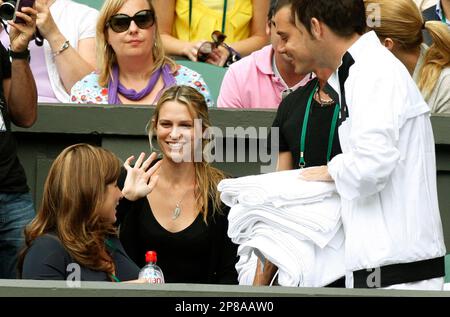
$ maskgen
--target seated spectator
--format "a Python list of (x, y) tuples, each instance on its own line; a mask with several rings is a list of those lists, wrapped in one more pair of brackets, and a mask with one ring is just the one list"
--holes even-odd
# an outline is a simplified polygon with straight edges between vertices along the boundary
[[(381, 6), (381, 17), (379, 25), (375, 24), (371, 27), (387, 48), (405, 65), (417, 84), (424, 98), (430, 107), (432, 113), (450, 113), (450, 31), (443, 23), (436, 21), (429, 21), (424, 23), (420, 12), (415, 5), (412, 0), (398, 0), (394, 1), (386, 0), (365, 0), (366, 6), (370, 4), (376, 4)], [(428, 48), (423, 42), (422, 31), (423, 26), (433, 38), (433, 44)]]
[[(237, 260), (237, 246), (233, 244), (227, 234), (228, 224), (227, 216), (229, 209), (221, 203), (217, 185), (224, 178), (224, 174), (201, 157), (206, 144), (201, 141), (203, 131), (209, 127), (208, 109), (203, 96), (190, 86), (174, 86), (165, 91), (158, 103), (152, 118), (148, 125), (149, 140), (155, 136), (162, 153), (162, 159), (156, 164), (160, 164), (157, 176), (157, 181), (146, 172), (156, 157), (154, 153), (144, 162), (145, 153), (141, 154), (133, 167), (129, 166), (133, 157), (128, 158), (124, 165), (127, 171), (127, 176), (123, 188), (124, 198), (118, 207), (118, 219), (120, 223), (120, 238), (126, 251), (139, 266), (144, 266), (144, 258), (146, 250), (155, 250), (158, 255), (158, 264), (164, 273), (165, 281), (171, 283), (237, 284), (237, 273), (235, 267)], [(196, 124), (201, 121), (200, 131), (194, 128), (194, 119)]]
[(338, 132), (338, 119), (339, 105), (325, 92), (327, 80), (333, 72), (331, 69), (325, 69), (315, 68), (315, 72), (317, 76), (306, 85), (298, 89), (283, 100), (278, 108), (277, 113), (272, 126), (279, 128), (279, 142), (278, 146), (279, 152), (277, 164), (277, 171), (293, 169), (303, 167), (320, 166), (325, 165), (335, 156), (342, 153), (339, 141)]
[(236, 60), (262, 48), (269, 41), (265, 31), (265, 15), (269, 7), (269, 0), (231, 0), (227, 1), (219, 0), (154, 0), (157, 14), (160, 18), (159, 23), (164, 47), (169, 55), (185, 56), (193, 61), (197, 61), (197, 53), (200, 47), (205, 41), (209, 41), (212, 32), (217, 30), (227, 35), (226, 41), (227, 45), (218, 47), (206, 62), (221, 66), (225, 65), (228, 59)]
[(97, 25), (97, 44), (99, 68), (97, 73), (91, 73), (81, 80), (72, 88), (71, 99), (72, 103), (123, 104), (156, 104), (164, 89), (174, 85), (182, 84), (192, 86), (203, 94), (209, 107), (214, 105), (208, 88), (201, 76), (197, 73), (185, 67), (177, 65), (170, 59), (165, 56), (157, 26), (155, 14), (151, 0), (122, 1), (118, 0), (106, 0), (102, 7)]
[[(38, 12), (36, 23), (39, 32), (44, 39), (43, 46), (37, 46), (34, 42), (30, 43), (31, 58), (30, 65), (37, 85), (38, 95), (38, 102), (57, 103), (69, 103), (70, 98), (69, 94), (73, 85), (95, 69), (95, 28), (98, 12), (94, 9), (70, 0), (36, 0), (35, 7)], [(9, 45), (9, 39), (7, 34), (3, 29), (0, 38), (4, 46)]]
[(289, 32), (298, 32), (296, 26), (289, 22), (291, 18), (290, 0), (272, 0), (268, 16), (268, 23), (266, 30), (270, 36), (272, 44), (231, 65), (224, 77), (222, 84), (218, 101), (218, 107), (231, 108), (277, 108), (283, 97), (297, 88), (309, 82), (310, 76), (295, 73), (291, 58), (284, 53), (279, 52), (280, 43), (285, 39)]
[(35, 219), (25, 230), (26, 247), (19, 259), (19, 271), (23, 279), (67, 280), (74, 281), (110, 281), (114, 282), (134, 280), (138, 278), (139, 269), (126, 254), (117, 236), (117, 230), (114, 224), (116, 220), (116, 207), (122, 195), (117, 183), (121, 168), (119, 160), (109, 151), (86, 144), (77, 144), (66, 148), (55, 160), (50, 169), (44, 188), (42, 205)]
[[(439, 1), (435, 1), (435, 5), (431, 6), (426, 9), (423, 9), (422, 15), (425, 21), (440, 21), (447, 25), (450, 30), (450, 0), (441, 0)], [(424, 36), (424, 41), (427, 45), (431, 45), (433, 40), (427, 30), (423, 30)]]

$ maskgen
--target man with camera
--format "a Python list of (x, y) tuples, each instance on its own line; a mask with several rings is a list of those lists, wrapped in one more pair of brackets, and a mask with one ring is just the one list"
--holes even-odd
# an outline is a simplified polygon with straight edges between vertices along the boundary
[(28, 45), (35, 32), (36, 26), (36, 11), (29, 7), (23, 7), (20, 12), (16, 12), (14, 21), (8, 21), (10, 28), (10, 44), (9, 51), (0, 43), (0, 177), (0, 279), (16, 278), (16, 270), (17, 256), (24, 243), (23, 234), (23, 229), (33, 218), (35, 213), (30, 193), (27, 186), (25, 172), (18, 159), (16, 142), (11, 131), (11, 122), (20, 127), (31, 127), (37, 119), (37, 93), (34, 79), (28, 63), (30, 57)]

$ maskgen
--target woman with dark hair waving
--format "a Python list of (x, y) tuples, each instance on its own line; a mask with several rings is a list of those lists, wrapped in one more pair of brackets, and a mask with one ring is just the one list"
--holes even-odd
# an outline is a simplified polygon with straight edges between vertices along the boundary
[[(104, 149), (85, 144), (77, 144), (66, 148), (55, 160), (49, 172), (44, 189), (42, 205), (36, 217), (25, 230), (26, 246), (19, 259), (19, 274), (25, 279), (100, 281), (130, 281), (138, 278), (139, 269), (126, 254), (117, 236), (117, 230), (114, 224), (116, 220), (116, 207), (123, 194), (117, 186), (117, 180), (120, 174), (120, 163), (114, 154)], [(150, 174), (156, 170), (157, 166), (149, 171)]]
[(148, 126), (149, 141), (155, 136), (162, 154), (162, 159), (154, 165), (161, 164), (157, 174), (158, 180), (155, 186), (150, 186), (157, 180), (149, 179), (148, 169), (154, 161), (155, 153), (144, 161), (144, 152), (139, 156), (134, 167), (129, 166), (133, 156), (124, 163), (128, 174), (123, 188), (124, 198), (118, 208), (118, 218), (121, 223), (120, 238), (127, 253), (141, 268), (144, 264), (144, 258), (146, 250), (155, 250), (158, 255), (158, 264), (163, 271), (166, 283), (200, 283), (237, 284), (237, 273), (234, 267), (237, 261), (237, 248), (227, 236), (228, 223), (227, 218), (228, 208), (221, 204), (217, 184), (225, 177), (221, 171), (213, 167), (200, 155), (201, 160), (195, 153), (202, 154), (206, 144), (201, 136), (209, 126), (208, 110), (204, 97), (194, 88), (186, 86), (173, 86), (163, 93)]

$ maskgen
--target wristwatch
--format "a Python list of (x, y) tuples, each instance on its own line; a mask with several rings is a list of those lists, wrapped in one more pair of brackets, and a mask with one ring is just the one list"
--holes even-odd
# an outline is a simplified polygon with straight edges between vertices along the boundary
[(25, 50), (21, 52), (14, 52), (10, 47), (9, 51), (9, 55), (11, 60), (14, 59), (20, 59), (27, 60), (29, 63), (30, 59), (30, 51), (28, 48)]

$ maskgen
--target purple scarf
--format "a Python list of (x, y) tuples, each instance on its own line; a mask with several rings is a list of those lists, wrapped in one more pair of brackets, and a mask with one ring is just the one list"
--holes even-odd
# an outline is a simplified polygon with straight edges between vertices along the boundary
[(109, 81), (108, 86), (108, 104), (122, 104), (118, 96), (119, 93), (125, 97), (130, 100), (136, 101), (140, 100), (149, 94), (154, 88), (158, 80), (162, 73), (164, 85), (164, 89), (159, 92), (155, 99), (155, 103), (158, 101), (162, 93), (165, 88), (168, 88), (176, 84), (176, 81), (173, 75), (171, 74), (169, 65), (166, 64), (162, 67), (156, 70), (151, 76), (145, 88), (137, 93), (134, 89), (128, 89), (120, 83), (119, 79), (119, 69), (117, 65), (114, 65), (112, 71), (112, 75)]

